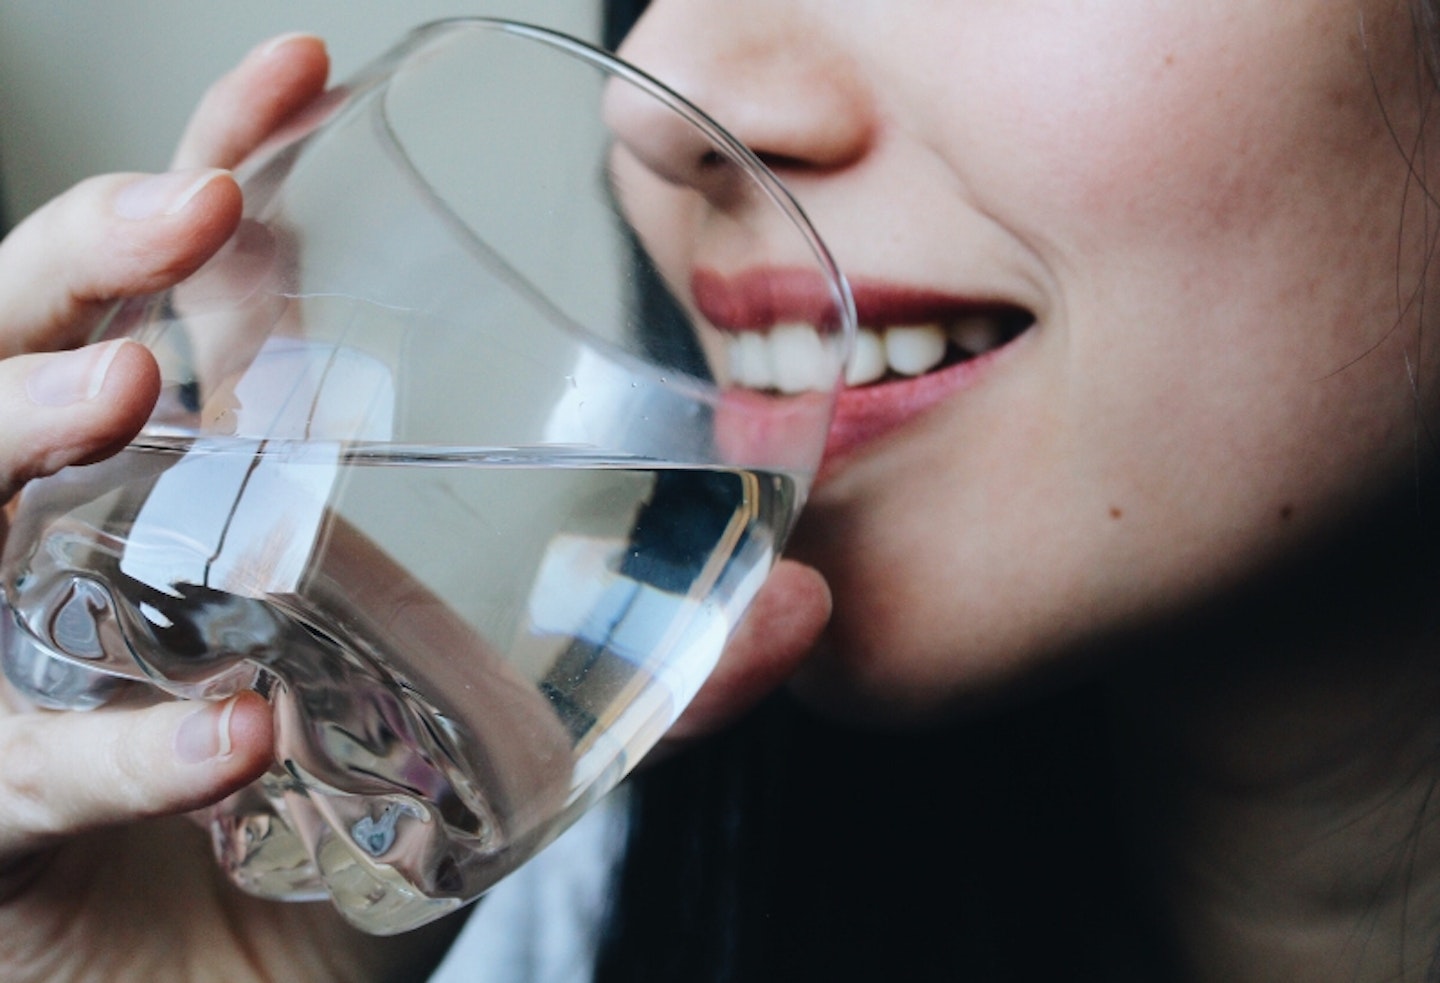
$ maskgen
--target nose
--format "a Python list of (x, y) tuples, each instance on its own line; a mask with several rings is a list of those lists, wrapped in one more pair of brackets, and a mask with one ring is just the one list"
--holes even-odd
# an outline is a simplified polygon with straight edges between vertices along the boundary
[[(863, 157), (876, 127), (869, 97), (844, 45), (814, 18), (802, 16), (805, 4), (787, 0), (654, 0), (619, 49), (620, 56), (665, 83), (702, 109), (775, 170), (784, 174), (841, 169)], [(702, 168), (707, 161), (693, 158), (690, 167)], [(702, 156), (709, 148), (695, 148)]]

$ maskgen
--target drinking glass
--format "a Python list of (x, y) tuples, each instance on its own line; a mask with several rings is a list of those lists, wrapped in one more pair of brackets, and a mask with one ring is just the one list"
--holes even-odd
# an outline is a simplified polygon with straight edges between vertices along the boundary
[(162, 367), (162, 396), (141, 434), (116, 456), (32, 483), (21, 496), (3, 556), (3, 663), (11, 683), (43, 708), (85, 709), (120, 700), (219, 699), (249, 687), (269, 699), (276, 731), (274, 767), (260, 780), (201, 815), (223, 869), (245, 890), (271, 899), (331, 900), (357, 927), (382, 935), (417, 927), (474, 899), (544, 846), (625, 775), (693, 697), (783, 545), (817, 467), (855, 321), (846, 284), (804, 214), (761, 162), (695, 108), (642, 73), (581, 42), (535, 27), (486, 18), (430, 23), (314, 105), (238, 171), (247, 206), (238, 231), (209, 264), (174, 289), (116, 305), (96, 337), (130, 337), (149, 347)]

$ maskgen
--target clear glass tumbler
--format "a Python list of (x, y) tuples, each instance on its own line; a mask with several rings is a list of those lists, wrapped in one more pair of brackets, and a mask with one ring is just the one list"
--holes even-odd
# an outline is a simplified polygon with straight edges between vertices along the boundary
[(625, 774), (693, 697), (783, 545), (819, 461), (855, 318), (845, 282), (802, 212), (760, 162), (693, 107), (641, 73), (578, 41), (518, 23), (468, 18), (427, 25), (320, 101), (240, 170), (247, 208), (239, 231), (213, 260), (176, 289), (117, 305), (98, 336), (129, 336), (151, 348), (162, 367), (163, 395), (142, 434), (116, 457), (35, 482), (23, 492), (3, 556), (4, 667), (12, 683), (43, 708), (85, 709), (118, 699), (216, 699), (250, 687), (274, 707), (276, 762), (265, 778), (204, 814), (219, 861), (241, 888), (272, 899), (330, 899), (356, 926), (381, 935), (411, 929), (474, 899), (541, 848)]

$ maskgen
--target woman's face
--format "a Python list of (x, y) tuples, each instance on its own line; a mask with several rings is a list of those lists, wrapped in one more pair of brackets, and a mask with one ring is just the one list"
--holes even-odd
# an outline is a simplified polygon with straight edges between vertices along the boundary
[[(655, 0), (620, 52), (692, 98), (770, 162), (802, 203), (853, 284), (862, 325), (878, 339), (921, 324), (953, 334), (944, 363), (917, 377), (887, 374), (842, 396), (827, 465), (790, 552), (824, 572), (837, 599), (830, 640), (808, 671), (815, 690), (907, 713), (941, 706), (1130, 626), (1154, 624), (1230, 586), (1415, 479), (1418, 417), (1432, 418), (1439, 344), (1422, 344), (1427, 202), (1406, 158), (1416, 154), (1426, 77), (1418, 66), (1409, 11), (1397, 2), (1118, 0)], [(960, 343), (984, 354), (961, 362)]]

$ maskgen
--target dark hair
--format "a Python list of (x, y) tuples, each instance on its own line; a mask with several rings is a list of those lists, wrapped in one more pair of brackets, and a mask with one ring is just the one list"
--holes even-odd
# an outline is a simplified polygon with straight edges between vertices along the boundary
[(1146, 946), (1154, 934), (1130, 906), (1138, 893), (1127, 883), (1108, 768), (1108, 725), (1099, 688), (1081, 688), (984, 721), (927, 733), (900, 735), (858, 731), (817, 718), (780, 694), (722, 736), (631, 777), (632, 828), (597, 978), (610, 983), (681, 981), (692, 983), (872, 979), (923, 981), (1153, 980), (1167, 978)]
[(604, 0), (604, 6), (602, 24), (602, 38), (605, 45), (612, 49), (617, 47), (648, 5), (649, 0)]

